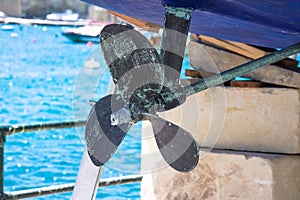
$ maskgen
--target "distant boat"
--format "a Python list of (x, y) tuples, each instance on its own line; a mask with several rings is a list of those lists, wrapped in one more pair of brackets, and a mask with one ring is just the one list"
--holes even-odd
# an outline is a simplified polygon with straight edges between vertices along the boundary
[(14, 28), (14, 26), (10, 25), (2, 25), (1, 28), (1, 30), (6, 31), (12, 31)]
[(101, 31), (105, 25), (104, 24), (102, 25), (93, 25), (85, 26), (77, 28), (71, 28), (63, 29), (61, 34), (74, 42), (88, 42), (99, 43), (99, 36)]
[(79, 14), (77, 13), (73, 13), (73, 11), (68, 9), (69, 10), (67, 10), (63, 13), (51, 13), (47, 15), (46, 14), (46, 18), (47, 20), (62, 21), (77, 21), (79, 18)]
[(6, 16), (6, 14), (2, 11), (0, 11), (0, 18), (5, 18)]

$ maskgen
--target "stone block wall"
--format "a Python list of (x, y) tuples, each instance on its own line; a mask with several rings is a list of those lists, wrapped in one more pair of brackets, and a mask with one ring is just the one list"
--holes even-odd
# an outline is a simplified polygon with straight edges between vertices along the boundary
[(290, 156), (271, 154), (247, 153), (228, 152), (219, 152), (207, 153), (200, 161), (195, 169), (188, 173), (179, 173), (170, 168), (164, 168), (156, 172), (152, 175), (146, 175), (142, 183), (142, 199), (160, 200), (164, 199), (173, 200), (181, 200), (185, 199), (196, 200), (232, 200), (236, 199), (243, 200), (282, 200), (286, 199), (293, 200), (298, 200), (300, 196), (300, 156)]
[(189, 97), (184, 105), (180, 107), (162, 114), (163, 117), (191, 132), (201, 146), (215, 148), (211, 151), (203, 147), (200, 152), (200, 161), (194, 170), (188, 173), (177, 172), (168, 166), (160, 155), (154, 140), (151, 125), (147, 121), (143, 125), (142, 161), (142, 170), (145, 174), (142, 184), (142, 199), (160, 199), (231, 200), (262, 200), (280, 200), (284, 199), (295, 200), (300, 200), (300, 95), (299, 89), (277, 88), (252, 88), (216, 87)]

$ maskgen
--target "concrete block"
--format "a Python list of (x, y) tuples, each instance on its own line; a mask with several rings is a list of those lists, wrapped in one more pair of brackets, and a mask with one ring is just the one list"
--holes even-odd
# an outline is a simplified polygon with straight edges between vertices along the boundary
[(164, 161), (157, 162), (155, 166), (160, 169), (151, 174), (144, 175), (141, 187), (141, 197), (145, 200), (165, 200), (163, 199), (172, 200), (238, 200), (284, 200), (282, 199), (296, 200), (300, 200), (300, 156), (293, 156), (270, 154), (249, 153), (241, 154), (234, 154), (234, 152), (217, 152), (211, 153), (202, 151), (202, 156), (199, 163), (194, 170), (188, 173), (179, 173), (168, 167), (160, 168), (165, 165)]
[(186, 102), (181, 107), (159, 114), (164, 118), (184, 128), (192, 134), (201, 146), (211, 147), (225, 149), (232, 149), (252, 151), (289, 153), (293, 154), (300, 153), (300, 97), (298, 89), (278, 88), (252, 88), (216, 87), (188, 97)]

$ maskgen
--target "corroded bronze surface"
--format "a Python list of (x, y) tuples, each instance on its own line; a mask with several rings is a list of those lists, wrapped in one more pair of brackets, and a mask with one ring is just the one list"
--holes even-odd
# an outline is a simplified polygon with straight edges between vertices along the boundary
[(116, 85), (115, 93), (120, 94), (123, 100), (128, 103), (133, 119), (138, 119), (141, 112), (156, 112), (156, 110), (151, 111), (157, 102), (156, 98), (163, 86), (164, 80), (163, 67), (161, 64), (158, 53), (148, 40), (141, 34), (128, 26), (119, 24), (115, 24), (104, 27), (100, 35), (101, 46), (104, 53), (104, 56), (110, 70), (113, 80)]
[[(94, 164), (100, 166), (107, 162), (118, 147), (132, 124), (140, 120), (149, 120), (152, 124), (154, 135), (160, 151), (166, 161), (170, 166), (179, 171), (186, 172), (192, 170), (196, 165), (199, 159), (198, 152), (198, 146), (191, 134), (174, 124), (158, 117), (155, 112), (173, 108), (184, 102), (185, 98), (185, 94), (183, 89), (178, 83), (179, 75), (178, 71), (174, 68), (163, 65), (157, 52), (146, 38), (141, 34), (130, 27), (125, 25), (107, 25), (102, 31), (100, 35), (101, 46), (107, 64), (109, 68), (116, 87), (113, 95), (106, 96), (98, 101), (93, 108), (89, 116), (86, 129), (86, 135), (88, 152)], [(182, 58), (176, 59), (176, 65), (182, 63)], [(171, 60), (173, 56), (169, 56), (166, 60)], [(169, 77), (165, 82), (166, 73)]]

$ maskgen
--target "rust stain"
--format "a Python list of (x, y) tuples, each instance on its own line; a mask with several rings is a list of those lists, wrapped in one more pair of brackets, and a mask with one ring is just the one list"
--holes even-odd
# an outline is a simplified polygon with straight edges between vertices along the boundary
[(226, 110), (229, 112), (235, 112), (239, 111), (240, 112), (244, 112), (245, 110), (241, 108), (237, 107), (228, 107)]

